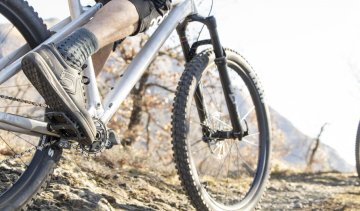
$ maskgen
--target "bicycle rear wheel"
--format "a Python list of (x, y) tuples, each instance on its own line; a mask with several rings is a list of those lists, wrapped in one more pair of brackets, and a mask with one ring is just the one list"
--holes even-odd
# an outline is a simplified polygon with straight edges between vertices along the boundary
[[(240, 114), (241, 124), (244, 130), (243, 139), (225, 137), (226, 133), (231, 134), (232, 128), (217, 67), (214, 61), (215, 57), (213, 51), (209, 50), (199, 54), (188, 64), (179, 82), (174, 103), (172, 122), (173, 151), (176, 165), (182, 184), (194, 207), (200, 210), (246, 210), (253, 209), (259, 201), (265, 189), (269, 174), (270, 156), (270, 129), (267, 106), (264, 102), (259, 82), (255, 74), (244, 58), (232, 50), (226, 49), (227, 61), (231, 81), (229, 85), (235, 94), (231, 97), (236, 103)], [(203, 111), (208, 117), (202, 121), (200, 115)], [(196, 103), (200, 98), (203, 105)]]
[[(61, 155), (61, 150), (53, 147), (49, 144), (52, 139), (51, 137), (43, 136), (41, 138), (18, 133), (0, 130), (0, 210), (14, 210), (25, 209), (31, 204), (32, 200), (37, 193), (48, 184), (52, 172)], [(50, 33), (43, 22), (25, 0), (0, 0), (0, 59), (4, 59), (22, 45), (28, 44), (32, 49), (49, 37)], [(0, 100), (0, 111), (29, 117), (40, 120), (43, 120), (45, 108), (38, 108), (32, 105), (22, 103), (3, 98), (5, 96), (14, 97), (22, 99), (27, 97), (27, 100), (42, 100), (40, 96), (27, 80), (21, 72), (8, 81), (0, 85), (0, 95), (2, 96)]]

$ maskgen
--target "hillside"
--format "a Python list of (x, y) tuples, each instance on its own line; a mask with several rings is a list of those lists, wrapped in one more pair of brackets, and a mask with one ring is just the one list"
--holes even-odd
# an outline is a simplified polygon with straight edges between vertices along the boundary
[[(273, 109), (271, 109), (271, 116), (273, 127), (278, 130), (280, 134), (276, 133), (273, 143), (277, 141), (276, 137), (280, 138), (284, 141), (278, 149), (274, 149), (275, 154), (281, 153), (277, 151), (282, 151), (280, 156), (276, 157), (286, 165), (297, 167), (295, 168), (305, 169), (309, 151), (313, 146), (315, 139), (308, 136), (303, 133), (296, 128), (290, 121)], [(330, 171), (334, 170), (342, 172), (350, 172), (354, 171), (354, 167), (348, 164), (344, 159), (340, 157), (336, 150), (326, 144), (320, 143), (319, 148), (315, 156), (315, 162), (313, 166), (313, 171)]]
[[(185, 210), (193, 210), (182, 189), (172, 166), (165, 172), (150, 170), (145, 167), (137, 167), (113, 168), (102, 161), (87, 160), (68, 154), (56, 171), (50, 187), (39, 196), (30, 210)], [(309, 209), (324, 210), (360, 210), (360, 180), (353, 174), (343, 174), (334, 172), (318, 173), (274, 172), (269, 183), (269, 187), (261, 202), (261, 210), (305, 210)]]

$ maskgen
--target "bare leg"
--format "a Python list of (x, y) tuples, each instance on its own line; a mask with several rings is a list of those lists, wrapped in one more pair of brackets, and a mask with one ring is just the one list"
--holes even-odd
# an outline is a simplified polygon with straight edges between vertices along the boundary
[(92, 59), (95, 72), (96, 77), (99, 73), (100, 73), (104, 66), (106, 62), (106, 61), (110, 55), (113, 47), (113, 45), (112, 43), (100, 49), (94, 54), (92, 55)]
[(88, 23), (84, 27), (93, 33), (96, 37), (99, 43), (99, 50), (92, 56), (95, 72), (97, 76), (102, 69), (105, 63), (111, 52), (112, 48), (112, 43), (116, 41), (132, 34), (137, 28), (139, 17), (135, 7), (132, 3), (127, 0), (112, 0), (97, 12), (94, 18)]
[(130, 35), (137, 29), (139, 18), (137, 11), (135, 7), (132, 3), (127, 0), (112, 0), (97, 12), (94, 18), (88, 23), (84, 27), (93, 33), (98, 40), (99, 48), (100, 49), (111, 43)]

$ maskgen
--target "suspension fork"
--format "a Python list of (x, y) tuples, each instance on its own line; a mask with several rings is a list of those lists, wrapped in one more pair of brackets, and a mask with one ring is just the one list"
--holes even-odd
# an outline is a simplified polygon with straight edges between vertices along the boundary
[[(240, 114), (236, 105), (235, 99), (235, 95), (231, 87), (230, 78), (227, 67), (227, 62), (225, 52), (221, 44), (217, 29), (217, 25), (215, 17), (212, 16), (206, 17), (199, 16), (198, 14), (188, 16), (177, 28), (177, 31), (185, 58), (186, 62), (190, 62), (192, 58), (196, 55), (197, 48), (201, 45), (207, 44), (211, 44), (213, 47), (215, 55), (215, 63), (218, 69), (226, 103), (230, 117), (231, 123), (233, 127), (234, 134), (237, 138), (241, 139), (243, 135), (243, 129), (241, 125)], [(200, 22), (206, 26), (210, 34), (210, 40), (206, 40), (195, 42), (191, 48), (188, 40), (186, 36), (186, 28), (189, 22)], [(206, 121), (208, 113), (205, 105), (203, 101), (203, 94), (201, 84), (198, 85), (195, 91), (195, 101), (197, 109), (201, 123), (204, 123)]]
[[(187, 63), (191, 61), (194, 56), (191, 52), (195, 49), (191, 48), (187, 38), (186, 35), (186, 26), (187, 28), (189, 22), (191, 22), (191, 16), (190, 16), (176, 28), (180, 41), (186, 62)], [(195, 102), (196, 106), (199, 116), (200, 121), (202, 124), (206, 121), (207, 117), (207, 110), (206, 106), (203, 102), (203, 98), (201, 84), (200, 84), (196, 87), (195, 94)], [(202, 126), (204, 135), (207, 131), (203, 126)]]

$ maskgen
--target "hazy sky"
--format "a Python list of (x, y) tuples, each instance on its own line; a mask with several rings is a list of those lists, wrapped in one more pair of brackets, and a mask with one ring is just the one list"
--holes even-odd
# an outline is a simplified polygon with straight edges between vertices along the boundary
[[(215, 0), (215, 12), (218, 22), (220, 32), (224, 45), (236, 49), (246, 57), (260, 76), (264, 85), (269, 105), (291, 120), (297, 127), (309, 135), (315, 137), (325, 122), (331, 123), (324, 132), (322, 141), (336, 149), (349, 163), (354, 163), (355, 134), (360, 116), (360, 102), (359, 83), (353, 78), (353, 73), (360, 70), (360, 1), (356, 0), (292, 0), (260, 0), (256, 1), (250, 0)], [(59, 18), (67, 16), (66, 0), (52, 0), (51, 2), (44, 0), (28, 0), (39, 12), (43, 18), (55, 17)]]
[[(221, 37), (233, 47), (243, 52), (253, 66), (259, 73), (263, 81), (269, 104), (292, 121), (298, 127), (309, 135), (315, 137), (318, 133), (322, 124), (326, 122), (330, 123), (324, 133), (322, 141), (332, 146), (339, 151), (341, 155), (353, 164), (354, 158), (355, 135), (360, 115), (360, 84), (353, 78), (353, 73), (360, 71), (360, 1), (356, 0), (341, 1), (337, 0), (308, 0), (288, 1), (284, 0), (258, 1), (245, 0), (228, 3), (223, 2), (216, 8), (221, 8), (218, 14), (220, 20), (219, 27), (224, 32), (236, 31), (236, 33), (223, 33)], [(237, 17), (232, 17), (227, 14), (233, 14)]]

